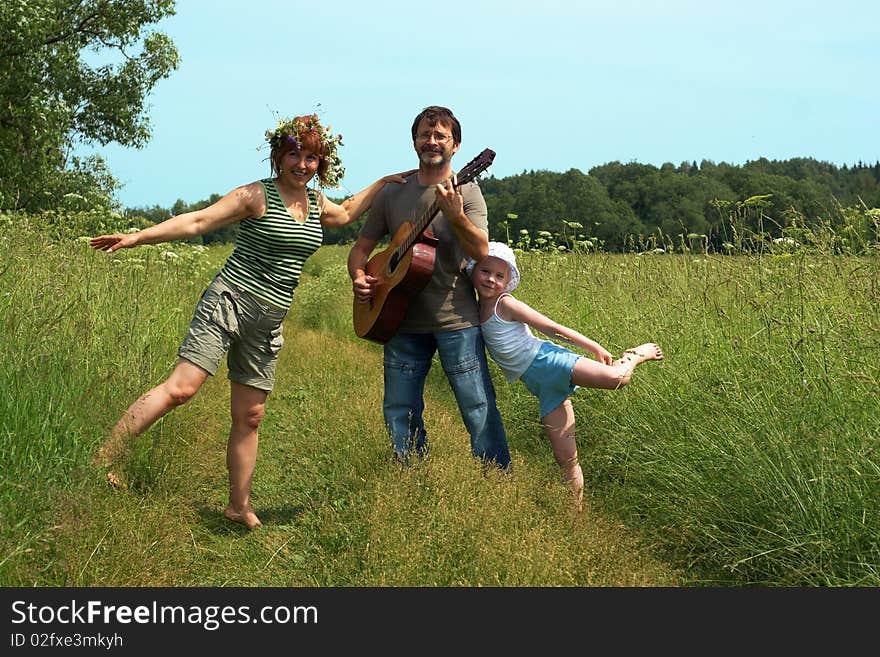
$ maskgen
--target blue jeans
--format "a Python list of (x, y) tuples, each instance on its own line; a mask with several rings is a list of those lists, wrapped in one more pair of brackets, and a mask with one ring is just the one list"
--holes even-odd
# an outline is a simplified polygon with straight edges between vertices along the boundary
[(435, 333), (397, 333), (384, 345), (384, 392), (383, 413), (396, 455), (406, 461), (411, 450), (422, 456), (427, 452), (427, 434), (423, 420), (424, 402), (424, 385), (435, 352), (439, 353), (441, 364), (454, 393), (465, 425), (470, 435), (472, 454), (486, 461), (494, 461), (500, 468), (505, 468), (511, 463), (506, 435), (496, 403), (495, 391), (488, 369), (483, 339), (478, 326), (464, 329)]

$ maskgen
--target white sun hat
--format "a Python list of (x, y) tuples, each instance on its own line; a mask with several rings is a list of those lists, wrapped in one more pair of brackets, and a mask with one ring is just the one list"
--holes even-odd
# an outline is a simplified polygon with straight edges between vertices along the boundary
[[(510, 274), (510, 278), (505, 288), (504, 292), (510, 292), (516, 288), (520, 279), (520, 274), (516, 262), (515, 254), (510, 247), (503, 243), (497, 242), (489, 242), (488, 247), (488, 256), (495, 257), (505, 261), (509, 266)], [(470, 258), (467, 264), (466, 271), (469, 277), (472, 275), (473, 269), (477, 262)]]

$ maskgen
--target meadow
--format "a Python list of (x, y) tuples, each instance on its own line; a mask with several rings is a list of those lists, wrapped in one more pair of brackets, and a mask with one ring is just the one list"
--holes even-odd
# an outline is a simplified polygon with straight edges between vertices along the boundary
[(12, 586), (880, 586), (880, 262), (876, 248), (857, 257), (822, 248), (769, 248), (737, 255), (690, 252), (575, 253), (521, 252), (519, 299), (596, 340), (613, 353), (649, 340), (661, 344), (666, 360), (640, 367), (629, 386), (619, 391), (579, 390), (574, 397), (580, 455), (587, 482), (584, 512), (573, 512), (537, 418), (537, 404), (521, 383), (510, 385), (492, 367), (514, 461), (513, 474), (485, 473), (469, 455), (468, 440), (438, 362), (429, 375), (426, 418), (432, 447), (427, 460), (405, 468), (393, 462), (381, 422), (381, 347), (353, 336), (345, 246), (325, 246), (309, 261), (287, 320), (276, 391), (267, 404), (254, 487), (254, 504), (265, 525), (252, 533), (221, 519), (226, 497), (224, 452), (228, 423), (228, 385), (222, 368), (193, 401), (167, 416), (136, 441), (122, 471), (129, 487), (113, 490), (88, 459), (127, 405), (168, 374), (198, 297), (229, 251), (229, 246), (162, 245), (109, 254), (93, 252), (83, 239), (58, 234), (39, 221), (0, 220), (0, 407), (0, 585)]

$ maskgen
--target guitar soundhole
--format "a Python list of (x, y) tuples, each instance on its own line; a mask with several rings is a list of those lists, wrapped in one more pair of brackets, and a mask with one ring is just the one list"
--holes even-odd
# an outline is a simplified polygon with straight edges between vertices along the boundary
[(396, 251), (392, 255), (389, 260), (388, 272), (391, 274), (395, 271), (399, 263), (400, 259), (399, 255)]

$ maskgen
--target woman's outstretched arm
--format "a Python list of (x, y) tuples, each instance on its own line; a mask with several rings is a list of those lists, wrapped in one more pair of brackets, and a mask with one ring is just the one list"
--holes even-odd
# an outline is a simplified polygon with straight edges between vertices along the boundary
[(90, 238), (90, 245), (96, 249), (110, 252), (123, 248), (130, 248), (145, 244), (155, 244), (194, 237), (223, 227), (252, 216), (262, 216), (265, 211), (265, 200), (260, 183), (252, 183), (234, 189), (213, 204), (200, 210), (184, 213), (134, 233), (110, 234)]

